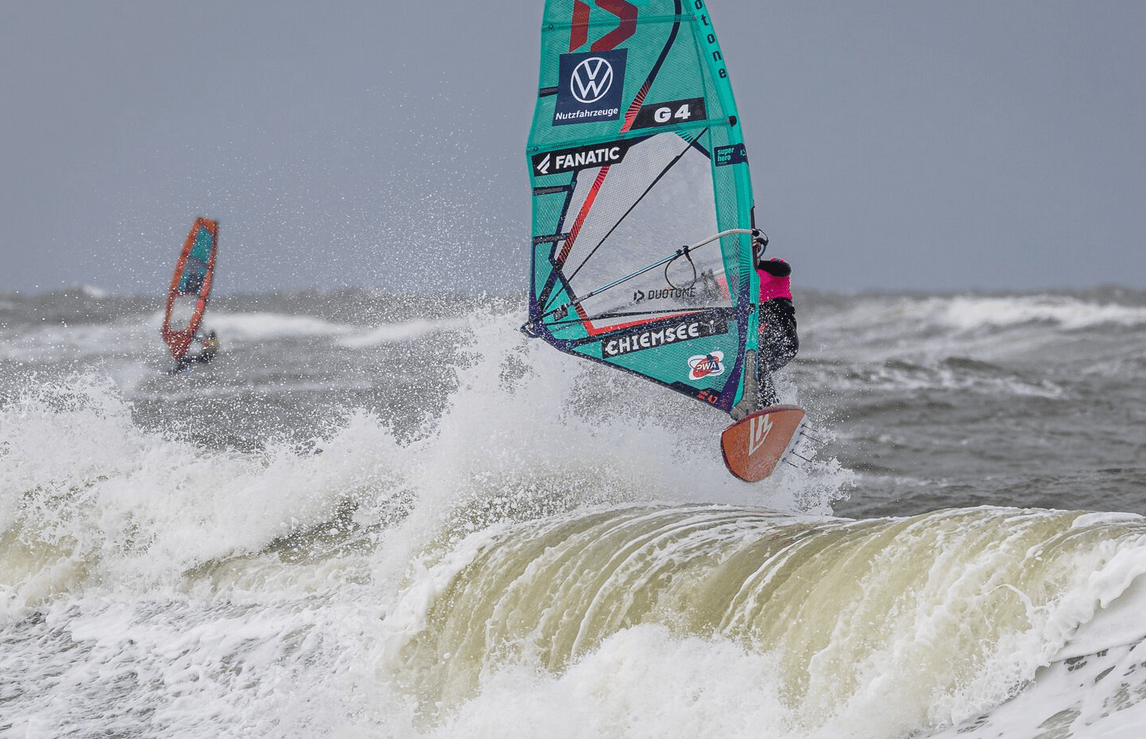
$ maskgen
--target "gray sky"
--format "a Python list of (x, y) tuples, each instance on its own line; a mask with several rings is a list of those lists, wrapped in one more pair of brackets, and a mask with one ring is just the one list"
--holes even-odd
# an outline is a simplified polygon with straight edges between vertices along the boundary
[[(504, 3), (259, 0), (0, 0), (0, 290), (43, 291), (84, 283), (117, 292), (162, 294), (179, 247), (195, 215), (221, 219), (219, 290), (229, 293), (305, 287), (379, 286), (385, 289), (463, 287), (502, 291), (525, 287), (529, 245), (528, 180), (524, 148), (536, 93), (541, 0)], [(1139, 0), (708, 0), (744, 121), (760, 223), (772, 238), (771, 252), (794, 262), (795, 284), (824, 289), (1022, 290), (1115, 283), (1146, 289), (1146, 42), (1146, 3)]]

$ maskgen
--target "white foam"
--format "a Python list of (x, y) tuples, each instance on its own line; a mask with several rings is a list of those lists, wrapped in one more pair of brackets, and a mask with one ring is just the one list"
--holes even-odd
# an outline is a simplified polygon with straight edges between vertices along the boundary
[(11, 578), (4, 589), (6, 608), (17, 612), (53, 593), (85, 588), (94, 582), (131, 589), (178, 582), (184, 571), (206, 562), (264, 548), (270, 541), (327, 520), (346, 497), (364, 489), (384, 503), (391, 490), (386, 466), (401, 450), (385, 426), (361, 413), (323, 444), (325, 451), (319, 455), (277, 444), (257, 453), (206, 452), (187, 442), (140, 430), (132, 423), (130, 407), (107, 378), (91, 373), (71, 378), (66, 385), (46, 385), (0, 411), (5, 464), (0, 467), (0, 532), (17, 532), (24, 545), (10, 549), (4, 560)]
[(937, 318), (946, 324), (965, 331), (970, 331), (986, 326), (1006, 327), (1037, 322), (1053, 322), (1065, 329), (1070, 330), (1103, 324), (1113, 324), (1125, 326), (1146, 325), (1146, 308), (1113, 304), (1101, 304), (1065, 296), (1038, 295), (1011, 297), (957, 297), (950, 299), (930, 299), (925, 301), (935, 309)]
[(92, 285), (83, 284), (78, 286), (78, 289), (86, 296), (95, 299), (104, 299), (110, 297), (112, 293), (102, 288)]
[(456, 331), (469, 326), (471, 322), (464, 319), (455, 319), (437, 320), (420, 319), (400, 323), (381, 325), (367, 332), (342, 338), (338, 343), (349, 348), (359, 349), (389, 343), (414, 340), (438, 331)]
[[(230, 340), (257, 341), (288, 337), (315, 336), (341, 336), (357, 331), (353, 325), (335, 323), (322, 319), (304, 315), (294, 315), (266, 312), (234, 313), (230, 312), (212, 311), (204, 320), (203, 326), (213, 328)], [(161, 324), (162, 315), (158, 319)]]
[[(280, 336), (327, 336), (352, 349), (452, 330), (464, 344), (445, 414), (427, 421), (413, 441), (397, 441), (386, 420), (362, 408), (303, 444), (272, 443), (254, 452), (210, 450), (179, 437), (143, 431), (132, 419), (130, 396), (99, 370), (38, 384), (0, 409), (0, 622), (22, 695), (5, 705), (12, 734), (119, 733), (125, 735), (459, 736), (856, 737), (887, 739), (954, 723), (950, 737), (1039, 737), (1049, 708), (1076, 711), (1073, 736), (1141, 736), (1146, 707), (1135, 671), (1146, 657), (1133, 643), (1143, 635), (1143, 543), (1113, 533), (1141, 525), (1136, 516), (1076, 515), (1060, 534), (1079, 537), (1078, 552), (1054, 564), (1049, 552), (1030, 550), (1016, 527), (1058, 520), (1066, 514), (969, 511), (941, 514), (879, 540), (855, 523), (851, 564), (864, 564), (865, 546), (886, 550), (870, 569), (864, 593), (817, 660), (799, 651), (811, 642), (793, 637), (784, 644), (818, 682), (811, 706), (791, 698), (792, 669), (780, 667), (783, 655), (748, 639), (692, 633), (671, 618), (615, 630), (560, 671), (543, 669), (536, 660), (490, 658), (473, 693), (432, 720), (398, 677), (401, 649), (425, 633), (430, 606), (513, 522), (545, 520), (554, 512), (607, 510), (642, 501), (753, 506), (823, 513), (847, 477), (830, 459), (783, 471), (762, 486), (739, 483), (725, 472), (715, 440), (726, 419), (687, 399), (526, 340), (515, 329), (522, 316), (405, 323), (369, 328), (270, 313), (233, 313), (217, 325), (241, 342)], [(157, 344), (153, 314), (94, 328), (50, 327), (35, 335), (46, 353), (95, 352), (84, 342), (121, 340), (145, 348)], [(817, 592), (816, 607), (761, 631), (777, 635), (827, 613), (839, 618), (843, 577), (824, 581), (826, 550), (810, 552), (806, 587)], [(1050, 604), (1012, 597), (1026, 570), (1043, 565), (1045, 587), (1068, 596)], [(1031, 628), (1003, 636), (983, 626), (993, 598), (1015, 607), (1017, 623), (1030, 616)], [(960, 539), (960, 518), (990, 520), (979, 540)], [(1086, 669), (1073, 673), (1062, 661), (1083, 654)], [(1131, 688), (1097, 680), (1108, 667)], [(905, 594), (899, 611), (887, 605), (887, 591)], [(992, 718), (978, 728), (964, 724), (979, 712)]]
[(480, 694), (446, 717), (426, 735), (430, 737), (466, 737), (497, 739), (552, 737), (562, 739), (597, 739), (601, 737), (661, 737), (665, 738), (791, 736), (790, 712), (784, 704), (774, 659), (749, 652), (726, 640), (675, 636), (661, 626), (636, 626), (608, 638), (598, 649), (558, 675), (540, 673), (528, 665), (508, 664), (486, 677)]

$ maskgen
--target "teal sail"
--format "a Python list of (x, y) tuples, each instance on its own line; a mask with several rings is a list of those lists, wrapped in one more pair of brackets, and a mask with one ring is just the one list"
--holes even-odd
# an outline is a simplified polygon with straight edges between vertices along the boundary
[(547, 0), (542, 24), (539, 93), (527, 147), (532, 189), (532, 256), (529, 319), (524, 330), (563, 351), (632, 372), (726, 411), (745, 398), (744, 375), (757, 343), (758, 278), (753, 268), (753, 202), (748, 161), (729, 77), (708, 10), (702, 0)]

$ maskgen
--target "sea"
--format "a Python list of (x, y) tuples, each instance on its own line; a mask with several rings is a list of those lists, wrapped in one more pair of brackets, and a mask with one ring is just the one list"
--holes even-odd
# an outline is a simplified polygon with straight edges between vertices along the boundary
[(217, 295), (203, 325), (217, 331), (223, 348), (215, 361), (176, 375), (160, 335), (160, 295), (121, 295), (79, 286), (41, 294), (0, 293), (0, 738), (220, 737), (475, 738), (1055, 739), (1146, 736), (1146, 291), (1125, 288), (1019, 293), (796, 293), (802, 351), (777, 377), (782, 400), (806, 407), (810, 431), (774, 476), (756, 485), (740, 482), (724, 469), (717, 440), (728, 416), (638, 378), (566, 355), (522, 334), (525, 295), (403, 294), (367, 289)]

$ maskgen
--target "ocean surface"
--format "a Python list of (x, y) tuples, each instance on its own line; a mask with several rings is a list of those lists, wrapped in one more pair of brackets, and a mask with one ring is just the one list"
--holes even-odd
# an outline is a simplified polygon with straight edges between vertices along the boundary
[(206, 317), (223, 342), (217, 361), (175, 376), (159, 334), (161, 299), (81, 288), (36, 295), (0, 293), (0, 737), (151, 737), (828, 738), (1141, 738), (1146, 728), (1146, 292), (1123, 289), (1000, 295), (796, 293), (802, 351), (778, 380), (783, 400), (807, 407), (814, 435), (773, 478), (755, 485), (736, 481), (723, 468), (717, 439), (728, 417), (632, 377), (569, 357), (516, 331), (525, 318), (523, 296), (399, 295), (363, 290), (218, 296)]

